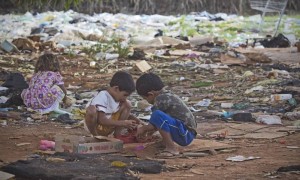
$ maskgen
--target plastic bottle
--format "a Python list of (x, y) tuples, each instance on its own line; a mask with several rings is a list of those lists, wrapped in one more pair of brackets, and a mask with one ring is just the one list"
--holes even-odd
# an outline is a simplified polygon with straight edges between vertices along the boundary
[(273, 101), (277, 101), (288, 100), (292, 98), (292, 94), (275, 94), (271, 95), (271, 100)]

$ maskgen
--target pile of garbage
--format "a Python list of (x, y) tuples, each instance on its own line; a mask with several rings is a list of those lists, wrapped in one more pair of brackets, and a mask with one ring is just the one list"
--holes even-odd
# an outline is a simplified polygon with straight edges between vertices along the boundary
[[(20, 72), (27, 80), (33, 72), (35, 59), (40, 54), (48, 51), (58, 54), (61, 59), (69, 95), (71, 98), (69, 111), (79, 116), (74, 119), (82, 119), (86, 102), (96, 93), (97, 89), (104, 88), (111, 74), (118, 70), (130, 70), (133, 75), (138, 75), (147, 71), (152, 71), (158, 74), (163, 78), (167, 85), (181, 96), (199, 118), (208, 117), (248, 121), (255, 119), (259, 123), (282, 124), (281, 118), (294, 119), (299, 119), (299, 61), (292, 62), (284, 60), (276, 65), (265, 49), (269, 47), (288, 47), (290, 55), (298, 57), (297, 51), (291, 47), (297, 38), (297, 29), (283, 29), (288, 33), (294, 33), (294, 36), (281, 34), (275, 37), (261, 38), (261, 35), (251, 29), (248, 25), (260, 22), (260, 16), (243, 17), (234, 15), (220, 14), (213, 15), (206, 12), (189, 14), (184, 16), (139, 15), (112, 14), (104, 13), (91, 16), (70, 11), (65, 12), (48, 12), (34, 15), (29, 12), (23, 15), (15, 15), (9, 14), (0, 16), (0, 21), (3, 25), (0, 31), (1, 42), (0, 59), (2, 73), (0, 79), (3, 83), (1, 89), (1, 111), (9, 111), (10, 106), (3, 107), (11, 102), (18, 107), (18, 100), (5, 102), (15, 96), (10, 92), (15, 92), (16, 88), (5, 86), (5, 82), (12, 72)], [(137, 95), (133, 94), (131, 98), (140, 117), (149, 114), (145, 109), (139, 109), (140, 99)], [(288, 17), (284, 26), (292, 25), (299, 28), (299, 21)], [(70, 117), (52, 117), (52, 119), (66, 119), (67, 124), (75, 124)], [(27, 120), (34, 121), (33, 117), (27, 114)]]

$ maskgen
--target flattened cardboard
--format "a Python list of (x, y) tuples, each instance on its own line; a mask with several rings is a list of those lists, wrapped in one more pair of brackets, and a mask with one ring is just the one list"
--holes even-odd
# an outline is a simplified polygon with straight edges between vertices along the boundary
[(55, 151), (58, 152), (66, 152), (73, 153), (86, 154), (105, 153), (109, 153), (118, 152), (123, 149), (123, 142), (117, 139), (105, 137), (104, 136), (86, 137), (74, 135), (57, 135), (55, 138)]
[(143, 61), (138, 61), (140, 62), (136, 63), (134, 69), (137, 70), (137, 69), (142, 72), (145, 72), (151, 69), (152, 68), (145, 60), (141, 60)]

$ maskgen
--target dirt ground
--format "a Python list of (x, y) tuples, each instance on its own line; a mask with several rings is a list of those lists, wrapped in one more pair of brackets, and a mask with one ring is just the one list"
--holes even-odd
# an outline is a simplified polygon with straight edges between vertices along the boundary
[[(269, 179), (266, 177), (276, 177), (282, 179), (299, 179), (299, 174), (291, 173), (284, 173), (274, 174), (267, 176), (270, 173), (274, 172), (279, 168), (283, 166), (295, 165), (299, 165), (300, 160), (299, 153), (299, 149), (288, 149), (287, 146), (300, 146), (300, 133), (272, 140), (261, 140), (237, 139), (230, 141), (226, 140), (220, 142), (225, 142), (239, 147), (236, 151), (228, 153), (223, 153), (196, 158), (184, 158), (166, 159), (166, 166), (168, 170), (159, 174), (140, 174), (141, 179)], [(21, 159), (25, 159), (36, 151), (40, 140), (45, 139), (51, 140), (58, 133), (63, 133), (81, 135), (88, 135), (83, 128), (70, 129), (59, 123), (49, 122), (45, 122), (37, 124), (27, 125), (10, 122), (6, 127), (0, 127), (0, 154), (1, 166)], [(215, 122), (211, 123), (200, 123), (199, 128), (202, 133), (207, 132), (221, 128), (225, 124), (222, 122)], [(236, 155), (261, 157), (258, 159), (242, 162), (231, 162), (224, 159)], [(21, 143), (31, 143), (27, 145), (17, 146)]]
[[(138, 174), (143, 179), (267, 179), (271, 178), (290, 179), (300, 179), (299, 174), (290, 172), (288, 173), (274, 173), (281, 167), (300, 164), (299, 148), (300, 146), (300, 134), (296, 131), (295, 133), (282, 137), (274, 139), (248, 139), (244, 138), (236, 139), (227, 139), (219, 141), (229, 144), (237, 146), (236, 151), (195, 158), (187, 158), (165, 159), (165, 166), (167, 170), (159, 174)], [(243, 93), (246, 89), (253, 87), (256, 82), (266, 79), (267, 73), (262, 70), (260, 66), (231, 66), (230, 70), (217, 72), (210, 70), (193, 71), (189, 70), (171, 68), (170, 60), (157, 59), (154, 61), (149, 61), (150, 65), (154, 67), (166, 83), (169, 86), (178, 93), (180, 97), (186, 96), (190, 97), (190, 101), (186, 103), (190, 105), (204, 98), (225, 99), (231, 97), (238, 102), (245, 100)], [(7, 126), (0, 126), (0, 167), (18, 160), (25, 159), (37, 150), (40, 139), (54, 140), (54, 136), (59, 133), (63, 133), (81, 135), (89, 135), (82, 127), (73, 127), (63, 124), (47, 120), (31, 121), (12, 119), (7, 119)], [(100, 64), (95, 67), (89, 67), (89, 60), (81, 57), (73, 58), (65, 56), (61, 58), (64, 79), (67, 89), (75, 93), (86, 92), (102, 88), (106, 86), (112, 74), (115, 70), (133, 66), (134, 62), (121, 60), (116, 63), (110, 64)], [(16, 70), (23, 71), (24, 76), (29, 77), (32, 73), (25, 70), (32, 67), (27, 65), (34, 65), (33, 57), (38, 55), (31, 54), (29, 57), (25, 53), (21, 61), (17, 56), (3, 56), (0, 64), (3, 70), (14, 71)], [(206, 115), (200, 112), (195, 114), (197, 119), (199, 132), (202, 136), (200, 139), (204, 139), (204, 134), (224, 128), (226, 123), (215, 116)], [(259, 157), (261, 158), (242, 162), (236, 162), (226, 161), (226, 158), (238, 155)], [(196, 88), (191, 88), (191, 84), (203, 80), (210, 80), (214, 82), (214, 87)], [(248, 70), (253, 72), (257, 75), (254, 79), (238, 80), (243, 73)], [(294, 53), (292, 57), (289, 49), (285, 57), (292, 58), (291, 63), (299, 63), (299, 53)], [(279, 92), (283, 89), (270, 85), (272, 89), (275, 89), (259, 96), (268, 96), (273, 92)], [(212, 110), (221, 111), (219, 102), (212, 105), (214, 107), (206, 109), (206, 111)], [(278, 104), (270, 106), (264, 102), (265, 106), (275, 112)], [(294, 78), (299, 79), (299, 72), (296, 71), (291, 73)], [(181, 77), (185, 77), (184, 81), (175, 80)], [(140, 73), (132, 73), (135, 79)], [(73, 89), (70, 85), (75, 86), (79, 86), (79, 89)], [(293, 122), (284, 122), (285, 125), (291, 125)], [(287, 146), (294, 146), (297, 148), (287, 148)], [(98, 73), (101, 68), (105, 72)], [(258, 95), (254, 93), (254, 98)]]

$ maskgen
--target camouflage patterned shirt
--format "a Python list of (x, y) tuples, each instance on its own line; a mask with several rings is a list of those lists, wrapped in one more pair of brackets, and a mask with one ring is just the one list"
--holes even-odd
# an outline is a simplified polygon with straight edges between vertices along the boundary
[(194, 117), (192, 113), (187, 106), (177, 95), (173, 94), (169, 91), (163, 90), (155, 99), (155, 101), (152, 110), (160, 110), (173, 117), (174, 118), (184, 122), (188, 129), (196, 134), (197, 134), (196, 130), (197, 126), (197, 124)]

